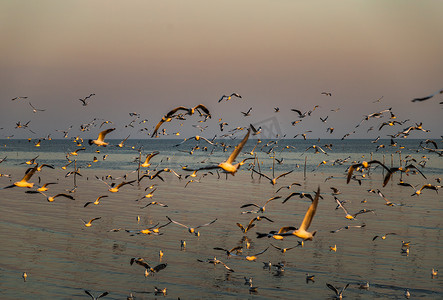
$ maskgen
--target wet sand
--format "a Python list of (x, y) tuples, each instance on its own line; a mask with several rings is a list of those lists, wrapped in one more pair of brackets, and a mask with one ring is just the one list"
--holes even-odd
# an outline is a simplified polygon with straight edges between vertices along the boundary
[[(442, 251), (441, 245), (442, 195), (428, 190), (418, 197), (411, 197), (412, 189), (396, 185), (398, 174), (385, 188), (381, 189), (382, 171), (377, 170), (360, 186), (355, 181), (347, 185), (343, 174), (346, 166), (340, 166), (340, 173), (309, 172), (307, 180), (303, 180), (303, 172), (299, 169), (273, 186), (265, 179), (251, 178), (250, 171), (241, 170), (234, 176), (225, 177), (207, 176), (199, 183), (192, 183), (185, 188), (186, 181), (169, 174), (164, 177), (165, 181), (143, 179), (140, 186), (125, 186), (117, 193), (109, 193), (105, 184), (93, 177), (111, 174), (115, 177), (122, 175), (122, 171), (83, 169), (81, 177), (77, 177), (78, 190), (73, 195), (76, 201), (58, 197), (51, 204), (40, 194), (25, 194), (23, 188), (1, 190), (0, 263), (2, 278), (0, 293), (1, 299), (75, 299), (88, 297), (83, 290), (90, 290), (95, 296), (106, 290), (110, 293), (104, 299), (125, 299), (131, 291), (138, 299), (163, 298), (153, 294), (154, 286), (167, 289), (166, 299), (250, 298), (267, 299), (312, 298), (330, 299), (333, 295), (325, 283), (341, 286), (351, 283), (344, 296), (350, 299), (395, 299), (403, 297), (404, 289), (408, 288), (414, 297), (434, 299), (443, 297), (443, 286), (440, 278), (431, 279), (431, 268), (440, 268)], [(267, 204), (265, 215), (275, 222), (260, 221), (247, 234), (251, 247), (247, 250), (242, 233), (235, 223), (247, 224), (254, 214), (241, 214), (241, 205), (251, 202), (261, 204), (274, 195), (277, 188), (296, 181), (302, 184), (289, 190), (283, 189), (277, 194), (285, 197), (294, 191), (312, 192), (320, 186), (322, 194), (310, 231), (318, 230), (314, 240), (282, 254), (269, 244), (287, 247), (297, 245), (298, 237), (288, 237), (281, 241), (266, 238), (256, 239), (256, 232), (265, 232), (285, 226), (299, 226), (310, 203), (309, 199), (294, 197), (283, 205), (280, 198)], [(218, 218), (214, 224), (200, 229), (201, 237), (196, 237), (188, 233), (185, 228), (172, 224), (160, 230), (164, 235), (131, 235), (123, 229), (136, 230), (167, 222), (166, 216), (185, 224), (198, 225)], [(59, 184), (50, 186), (49, 196), (61, 192), (72, 185), (72, 178), (60, 177), (60, 169), (43, 169), (45, 182), (58, 181)], [(365, 208), (375, 210), (375, 214), (367, 213), (352, 221), (346, 219), (342, 209), (335, 210), (336, 204), (331, 194), (330, 185), (339, 188), (342, 193), (338, 198), (347, 201), (346, 207), (351, 214)], [(143, 266), (129, 264), (131, 257), (142, 257), (153, 266), (159, 263), (159, 249), (165, 253), (162, 261), (169, 265), (157, 274), (145, 278)], [(229, 258), (212, 247), (232, 248), (237, 245), (244, 246), (243, 254), (252, 254), (270, 248), (254, 262), (234, 257)], [(152, 200), (164, 203), (169, 207), (150, 206), (140, 210), (149, 200), (134, 201), (148, 193), (143, 189), (155, 182), (158, 186)], [(370, 188), (382, 190), (387, 198), (404, 206), (388, 207), (378, 195), (366, 192)], [(198, 262), (216, 256), (236, 271), (231, 273), (221, 266)], [(285, 262), (285, 272), (263, 269), (262, 261), (275, 263)], [(258, 287), (257, 294), (250, 294), (243, 276), (253, 277), (253, 285)], [(412, 241), (409, 256), (401, 253), (401, 240)], [(110, 195), (98, 205), (82, 206), (103, 194)], [(343, 226), (367, 224), (365, 228), (354, 228), (334, 233), (329, 232)], [(88, 220), (94, 217), (102, 217), (89, 228), (84, 227), (80, 219)], [(13, 178), (22, 177), (24, 167), (11, 169)], [(422, 177), (407, 176), (407, 181), (413, 184), (423, 183)], [(384, 239), (371, 240), (376, 235), (382, 235), (389, 232), (396, 232)], [(370, 282), (369, 290), (358, 289), (359, 283)], [(315, 282), (306, 282), (306, 273), (315, 275)], [(186, 250), (180, 250), (180, 239), (187, 242)], [(0, 178), (2, 186), (9, 184), (9, 179)], [(21, 278), (23, 271), (29, 275), (26, 282)], [(337, 245), (337, 252), (330, 251), (329, 246)], [(121, 228), (120, 232), (108, 232), (115, 228)], [(330, 175), (335, 175), (333, 179), (323, 182)], [(127, 180), (137, 178), (134, 172)]]

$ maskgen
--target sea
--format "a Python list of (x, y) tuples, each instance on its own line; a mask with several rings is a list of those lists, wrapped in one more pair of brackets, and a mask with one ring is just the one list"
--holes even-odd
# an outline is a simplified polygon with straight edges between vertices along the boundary
[[(277, 140), (250, 138), (235, 161), (247, 159), (234, 176), (212, 167), (227, 159), (241, 139), (237, 139), (206, 141), (202, 139), (128, 139), (122, 147), (117, 146), (122, 140), (107, 140), (108, 146), (98, 147), (85, 141), (68, 139), (42, 140), (38, 148), (33, 141), (17, 139), (0, 139), (0, 263), (0, 299), (88, 299), (87, 291), (96, 297), (107, 291), (103, 299), (211, 299), (332, 299), (337, 295), (327, 284), (339, 289), (349, 285), (343, 292), (343, 299), (403, 299), (407, 289), (411, 299), (443, 299), (443, 273), (433, 276), (430, 270), (442, 268), (443, 244), (441, 238), (443, 214), (441, 183), (443, 160), (439, 154), (422, 149), (434, 147), (418, 139), (401, 139), (391, 146), (390, 140), (373, 141), (364, 139), (326, 140), (281, 139)], [(312, 241), (301, 241), (297, 236), (287, 236), (280, 240), (271, 237), (257, 238), (257, 233), (268, 233), (287, 226), (299, 227), (318, 187), (321, 197), (309, 230), (316, 233)], [(370, 168), (354, 171), (355, 178), (347, 182), (347, 170), (353, 163), (376, 160), (391, 168), (403, 167), (405, 172), (396, 171), (385, 187), (382, 182), (388, 171), (375, 162)], [(36, 185), (31, 188), (4, 188), (21, 179), (32, 165), (25, 164), (34, 158), (36, 164), (48, 164), (28, 180)], [(247, 226), (257, 216), (264, 217), (244, 234), (237, 223)], [(167, 224), (170, 218), (176, 222), (160, 228), (159, 233), (141, 233), (146, 229)], [(156, 152), (147, 168), (140, 167), (148, 154)], [(243, 248), (228, 257), (227, 252), (213, 248), (231, 249), (239, 246)], [(44, 193), (30, 193), (46, 183), (52, 183)], [(109, 187), (130, 181), (115, 193), (108, 192)], [(140, 258), (157, 272), (130, 261)], [(201, 235), (197, 236), (178, 223), (197, 228)], [(46, 198), (57, 194), (71, 195), (75, 200), (60, 195), (50, 202)], [(285, 173), (275, 184), (259, 173), (273, 178)], [(416, 190), (429, 183), (434, 189), (423, 189), (418, 196)], [(95, 218), (91, 227), (86, 227), (83, 223)], [(98, 205), (85, 203), (94, 201), (103, 195)], [(155, 201), (167, 206), (146, 205)], [(253, 212), (265, 204), (264, 212)], [(167, 288), (165, 294), (154, 291)], [(348, 220), (346, 212), (356, 217)], [(256, 260), (245, 259), (255, 254)], [(436, 140), (441, 150), (443, 142)], [(278, 249), (293, 248), (284, 252)], [(216, 259), (223, 263), (211, 263)]]

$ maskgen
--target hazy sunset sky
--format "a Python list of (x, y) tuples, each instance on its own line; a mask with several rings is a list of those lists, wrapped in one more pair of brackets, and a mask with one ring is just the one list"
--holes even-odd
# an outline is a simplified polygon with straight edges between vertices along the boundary
[[(117, 130), (108, 138), (121, 138), (131, 134), (131, 138), (145, 138), (147, 133), (125, 126), (133, 119), (128, 112), (138, 112), (141, 118), (150, 120), (145, 125), (150, 131), (163, 115), (176, 106), (194, 106), (201, 103), (208, 107), (214, 117), (209, 121), (198, 125), (209, 126), (204, 135), (219, 134), (218, 118), (229, 123), (229, 129), (273, 118), (289, 138), (310, 129), (312, 138), (340, 138), (355, 127), (365, 115), (391, 107), (398, 120), (410, 119), (409, 123), (378, 131), (378, 125), (389, 118), (371, 120), (350, 137), (371, 138), (397, 132), (422, 120), (424, 128), (431, 130), (429, 135), (414, 131), (409, 138), (440, 137), (443, 133), (443, 94), (426, 101), (411, 103), (412, 98), (427, 96), (443, 88), (443, 1), (134, 1), (25, 1), (11, 0), (0, 3), (0, 95), (1, 99), (0, 122), (0, 139), (13, 134), (17, 138), (39, 138), (51, 133), (53, 138), (63, 138), (55, 129), (65, 130), (72, 125), (72, 135), (78, 135), (80, 124), (90, 122), (94, 117), (112, 121)], [(169, 134), (180, 130), (182, 138), (200, 133), (190, 124), (197, 124), (198, 116), (191, 116), (181, 128), (176, 120), (163, 126)], [(320, 105), (311, 115), (295, 126), (290, 123), (298, 118), (291, 108), (303, 111), (313, 110), (314, 105)], [(220, 96), (234, 92), (241, 94), (243, 98), (217, 103)], [(36, 134), (14, 126), (19, 121), (27, 123)], [(79, 99), (95, 93), (88, 106), (82, 106)], [(33, 113), (28, 102), (47, 111)], [(96, 136), (100, 130), (96, 127), (82, 136)], [(252, 106), (251, 116), (243, 117), (240, 111), (247, 111)], [(10, 101), (16, 96), (28, 96), (25, 100)], [(336, 128), (333, 134), (326, 133), (327, 126)], [(331, 92), (333, 96), (323, 96), (321, 92)], [(280, 107), (280, 112), (274, 113), (274, 107)], [(371, 125), (375, 130), (366, 133)], [(320, 122), (327, 116), (327, 123)], [(381, 102), (372, 103), (382, 97)]]

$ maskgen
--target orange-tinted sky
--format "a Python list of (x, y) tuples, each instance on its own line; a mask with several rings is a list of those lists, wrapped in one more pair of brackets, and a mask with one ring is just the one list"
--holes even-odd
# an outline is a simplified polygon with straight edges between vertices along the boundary
[[(113, 121), (117, 129), (112, 137), (146, 138), (146, 133), (126, 126), (132, 119), (128, 113), (137, 112), (149, 121), (146, 126), (152, 131), (153, 125), (168, 111), (178, 105), (193, 106), (203, 102), (211, 111), (214, 118), (202, 126), (209, 125), (207, 136), (218, 134), (218, 119), (222, 118), (232, 128), (262, 121), (272, 117), (289, 138), (310, 129), (312, 138), (340, 138), (355, 127), (365, 115), (391, 107), (398, 120), (410, 119), (409, 123), (378, 131), (378, 126), (388, 118), (372, 120), (350, 137), (371, 138), (397, 132), (416, 122), (423, 122), (423, 127), (432, 131), (429, 135), (414, 132), (410, 138), (439, 137), (442, 133), (443, 94), (421, 103), (411, 103), (412, 98), (426, 96), (443, 88), (443, 1), (166, 1), (3, 1), (0, 5), (0, 95), (1, 99), (0, 122), (0, 139), (7, 136), (40, 138), (51, 132), (54, 139), (63, 137), (54, 129), (65, 129), (73, 125), (72, 135), (77, 134), (80, 124), (89, 122), (95, 117)], [(183, 138), (200, 132), (192, 126), (200, 119), (194, 115), (180, 128), (177, 122), (164, 126), (169, 134), (180, 130)], [(310, 117), (293, 127), (290, 122), (298, 119), (291, 107), (304, 111), (312, 110), (315, 104), (319, 106)], [(217, 103), (221, 95), (234, 92), (241, 94), (243, 98)], [(29, 126), (36, 134), (14, 127), (17, 121), (30, 122)], [(79, 99), (95, 92), (88, 106), (82, 106)], [(28, 102), (47, 111), (33, 114)], [(253, 107), (250, 117), (243, 117), (240, 111), (246, 111)], [(27, 100), (11, 101), (16, 96), (28, 96)], [(327, 126), (336, 128), (333, 134), (326, 133)], [(280, 107), (280, 112), (274, 114), (274, 107)], [(375, 130), (365, 133), (371, 125)], [(97, 135), (97, 129), (87, 134)], [(331, 91), (332, 96), (320, 95)], [(327, 123), (320, 122), (327, 116)], [(382, 97), (381, 102), (372, 103)], [(340, 108), (337, 113), (330, 110)]]

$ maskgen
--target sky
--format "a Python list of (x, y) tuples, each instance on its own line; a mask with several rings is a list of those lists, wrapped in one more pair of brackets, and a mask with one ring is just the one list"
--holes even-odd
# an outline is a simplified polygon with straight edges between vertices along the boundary
[[(443, 93), (423, 102), (410, 102), (413, 98), (426, 96), (443, 89), (443, 1), (266, 1), (262, 0), (228, 1), (47, 1), (4, 0), (0, 4), (0, 139), (9, 136), (38, 139), (49, 134), (54, 138), (64, 137), (59, 131), (73, 126), (69, 136), (95, 137), (100, 130), (98, 125), (87, 132), (79, 132), (80, 125), (99, 119), (96, 123), (112, 121), (101, 128), (116, 127), (110, 138), (147, 138), (160, 118), (176, 106), (192, 107), (201, 103), (211, 111), (212, 118), (202, 124), (198, 115), (188, 116), (185, 122), (174, 121), (163, 125), (170, 139), (176, 131), (183, 138), (198, 134), (211, 137), (225, 133), (230, 129), (255, 124), (283, 137), (291, 138), (308, 130), (310, 138), (339, 138), (355, 130), (349, 138), (373, 138), (395, 133), (419, 122), (431, 133), (415, 132), (409, 138), (439, 138), (442, 134)], [(380, 123), (390, 120), (388, 115), (380, 119), (372, 119), (355, 128), (365, 116), (391, 107), (398, 121), (410, 120), (402, 125), (386, 126), (379, 131)], [(311, 111), (318, 105), (312, 114), (294, 126), (290, 123), (300, 119), (292, 109)], [(220, 96), (237, 92), (243, 97), (219, 102)], [(131, 112), (137, 112), (141, 116), (130, 128)], [(228, 123), (226, 131), (219, 132), (219, 118)], [(86, 107), (78, 100), (93, 93)], [(29, 121), (28, 128), (15, 128), (18, 121), (25, 123)], [(29, 103), (45, 111), (33, 113)], [(252, 107), (251, 115), (245, 118), (241, 113)], [(204, 132), (190, 125), (208, 126)], [(332, 134), (325, 131), (329, 127), (335, 128)], [(12, 101), (16, 97), (29, 97)], [(138, 123), (146, 118), (148, 123)]]

